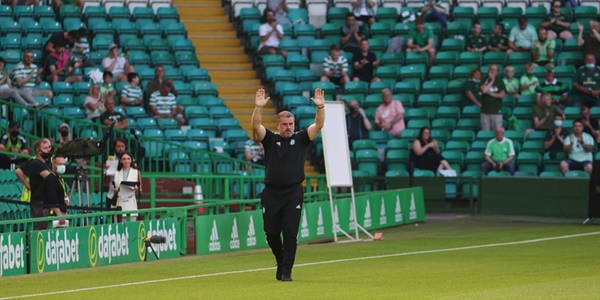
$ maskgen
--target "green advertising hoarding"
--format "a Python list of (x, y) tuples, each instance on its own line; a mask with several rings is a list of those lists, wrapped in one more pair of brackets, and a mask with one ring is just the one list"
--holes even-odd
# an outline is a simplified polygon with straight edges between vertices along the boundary
[(213, 215), (201, 216), (196, 219), (196, 239), (197, 243), (196, 248), (198, 254), (204, 254), (225, 252), (250, 249), (264, 247), (267, 245), (264, 233), (262, 215), (260, 211), (236, 213), (222, 215)]
[[(333, 201), (333, 219), (332, 215), (332, 208), (329, 202), (320, 202), (304, 203), (301, 215), (298, 234), (298, 241), (307, 241), (332, 236), (332, 226), (334, 221), (343, 230), (348, 233), (355, 232), (354, 220), (367, 230), (389, 227), (404, 224), (424, 221), (425, 217), (424, 208), (423, 192), (421, 187), (377, 192), (360, 195), (355, 198), (356, 206), (356, 216), (353, 211), (351, 199), (339, 199)], [(197, 248), (197, 254), (218, 253), (266, 246), (262, 216), (259, 211), (221, 215), (199, 216), (196, 221)], [(257, 242), (251, 245), (243, 242), (250, 237)]]
[(4, 233), (0, 234), (0, 277), (14, 275), (18, 275), (25, 274), (26, 272), (26, 238), (25, 232), (18, 232), (14, 233)]
[(180, 253), (178, 242), (179, 228), (176, 219), (162, 219), (145, 222), (133, 222), (87, 226), (83, 227), (54, 229), (33, 232), (30, 241), (31, 248), (30, 265), (30, 273), (38, 273), (70, 269), (83, 268), (139, 261), (143, 261), (146, 256), (148, 260), (155, 260), (154, 254), (146, 252), (151, 250), (146, 247), (145, 237), (159, 235), (165, 237), (165, 243), (157, 244), (151, 244), (159, 258), (177, 257)]

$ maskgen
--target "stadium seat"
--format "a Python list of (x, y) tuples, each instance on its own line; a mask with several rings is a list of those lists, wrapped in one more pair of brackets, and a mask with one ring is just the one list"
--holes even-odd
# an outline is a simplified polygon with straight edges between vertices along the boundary
[(368, 176), (375, 176), (378, 174), (379, 158), (379, 154), (377, 150), (363, 149), (355, 151), (355, 158), (357, 163), (358, 169), (363, 172)]

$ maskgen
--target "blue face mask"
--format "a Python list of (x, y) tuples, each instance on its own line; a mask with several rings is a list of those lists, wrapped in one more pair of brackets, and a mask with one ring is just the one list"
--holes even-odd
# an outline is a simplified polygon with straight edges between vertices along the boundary
[(591, 69), (595, 68), (595, 64), (591, 63), (592, 64), (585, 64), (586, 67)]
[(56, 173), (59, 174), (64, 174), (66, 170), (66, 166), (64, 165), (58, 165), (57, 168)]

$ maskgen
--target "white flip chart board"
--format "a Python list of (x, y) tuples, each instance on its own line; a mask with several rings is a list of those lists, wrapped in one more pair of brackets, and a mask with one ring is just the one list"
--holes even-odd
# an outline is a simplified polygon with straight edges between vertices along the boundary
[(326, 110), (326, 114), (324, 126), (322, 130), (322, 137), (327, 183), (329, 187), (350, 187), (353, 185), (352, 178), (352, 172), (349, 152), (347, 131), (346, 124), (346, 110), (345, 103), (341, 101), (325, 101)]

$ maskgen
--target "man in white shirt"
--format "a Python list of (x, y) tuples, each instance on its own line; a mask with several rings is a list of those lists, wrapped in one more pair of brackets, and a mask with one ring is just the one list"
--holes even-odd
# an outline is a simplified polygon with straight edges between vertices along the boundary
[(571, 170), (582, 170), (590, 174), (592, 173), (592, 168), (594, 140), (592, 136), (584, 131), (584, 126), (582, 120), (575, 120), (573, 123), (573, 133), (567, 136), (564, 140), (564, 151), (568, 153), (568, 159), (563, 161), (560, 163), (561, 171), (564, 174)]
[(265, 9), (265, 15), (266, 23), (262, 24), (259, 28), (260, 42), (258, 49), (260, 55), (267, 54), (279, 54), (286, 58), (287, 56), (287, 52), (279, 48), (279, 43), (284, 37), (283, 27), (276, 22), (275, 15), (273, 11), (269, 9)]
[(514, 51), (531, 51), (532, 46), (534, 42), (538, 40), (538, 36), (536, 30), (532, 25), (528, 24), (528, 20), (526, 16), (520, 16), (518, 19), (518, 26), (512, 28), (509, 35), (509, 48)]

